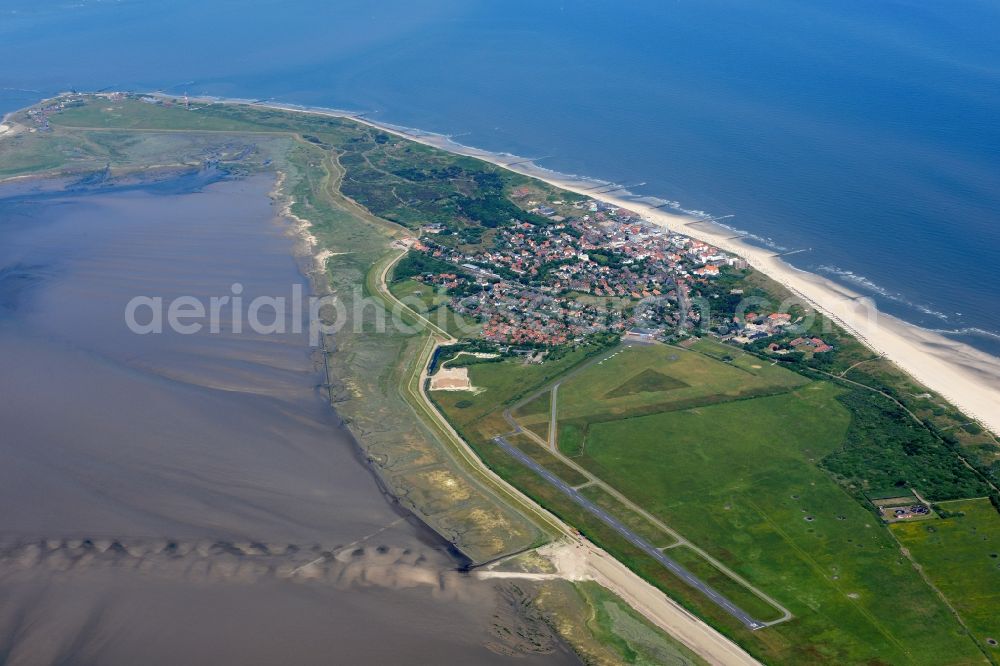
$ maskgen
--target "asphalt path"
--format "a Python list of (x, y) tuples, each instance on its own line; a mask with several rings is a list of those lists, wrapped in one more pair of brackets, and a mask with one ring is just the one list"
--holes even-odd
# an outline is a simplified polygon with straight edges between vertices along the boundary
[(748, 628), (754, 630), (764, 627), (765, 623), (755, 619), (720, 593), (670, 558), (652, 544), (635, 533), (620, 521), (586, 498), (582, 494), (540, 465), (525, 453), (505, 440), (501, 435), (492, 440), (508, 454), (542, 477), (583, 508), (609, 526), (625, 539), (660, 563), (675, 575), (702, 593)]

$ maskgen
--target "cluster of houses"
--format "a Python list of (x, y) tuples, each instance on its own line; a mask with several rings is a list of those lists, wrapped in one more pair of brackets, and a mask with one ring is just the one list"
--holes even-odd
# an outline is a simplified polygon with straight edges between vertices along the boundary
[(671, 328), (688, 319), (680, 310), (691, 285), (709, 281), (728, 267), (743, 268), (741, 260), (704, 243), (666, 231), (641, 219), (636, 212), (592, 200), (545, 204), (523, 199), (520, 204), (531, 213), (549, 218), (552, 223), (542, 225), (516, 220), (494, 232), (491, 246), (463, 249), (444, 234), (443, 224), (426, 225), (415, 248), (456, 267), (456, 272), (419, 276), (420, 280), (457, 291), (450, 305), (456, 311), (484, 322), (482, 337), (497, 343), (555, 345), (581, 341), (595, 332), (623, 332), (637, 326)]
[[(84, 104), (84, 95), (76, 93), (62, 95), (42, 106), (33, 107), (25, 113), (29, 122), (29, 132), (51, 132), (50, 116), (66, 109)], [(125, 93), (117, 92), (98, 93), (94, 96), (113, 101), (120, 101), (126, 97)]]
[(729, 327), (729, 332), (721, 336), (722, 340), (745, 344), (749, 344), (770, 338), (776, 339), (766, 347), (769, 353), (783, 355), (795, 352), (800, 352), (810, 356), (814, 354), (832, 351), (833, 347), (818, 337), (796, 337), (788, 340), (789, 332), (795, 330), (792, 326), (800, 322), (802, 318), (793, 319), (791, 314), (779, 312), (767, 314), (748, 312), (744, 318), (734, 317)]
[(43, 106), (36, 107), (29, 109), (26, 113), (29, 123), (29, 132), (47, 132), (51, 131), (50, 116), (66, 108), (68, 102), (64, 99), (59, 99)]
[(749, 312), (742, 319), (738, 316), (733, 318), (733, 322), (730, 328), (731, 333), (721, 336), (726, 340), (730, 340), (742, 344), (747, 344), (784, 333), (785, 329), (793, 323), (791, 315), (787, 313), (760, 314), (753, 312)]
[[(87, 95), (76, 93), (69, 93), (60, 96), (43, 106), (34, 107), (25, 112), (30, 123), (29, 132), (51, 132), (50, 116), (66, 109), (84, 104)], [(126, 99), (137, 99), (144, 103), (169, 107), (175, 103), (170, 100), (152, 96), (118, 92), (112, 92), (94, 93), (92, 96), (113, 102), (120, 102)], [(185, 107), (189, 106), (185, 100)]]

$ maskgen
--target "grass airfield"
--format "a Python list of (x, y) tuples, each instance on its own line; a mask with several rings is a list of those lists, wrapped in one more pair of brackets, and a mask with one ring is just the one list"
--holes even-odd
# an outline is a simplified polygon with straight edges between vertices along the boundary
[[(764, 660), (791, 663), (984, 663), (985, 659), (949, 609), (919, 575), (886, 526), (818, 466), (819, 461), (842, 446), (852, 415), (836, 398), (846, 390), (830, 382), (816, 381), (718, 343), (702, 339), (689, 349), (660, 345), (623, 346), (556, 379), (558, 450), (790, 610), (795, 618), (753, 633), (750, 650)], [(774, 610), (683, 543), (667, 546), (666, 553), (763, 618), (771, 619)], [(512, 412), (519, 423), (535, 432), (547, 431), (552, 393), (545, 391)], [(698, 607), (694, 591), (669, 586), (641, 555), (625, 554), (623, 559), (681, 601)], [(747, 641), (727, 620), (700, 607), (723, 631)], [(624, 516), (634, 528), (655, 533), (654, 526), (635, 514)], [(618, 516), (631, 513), (626, 507), (618, 507)]]

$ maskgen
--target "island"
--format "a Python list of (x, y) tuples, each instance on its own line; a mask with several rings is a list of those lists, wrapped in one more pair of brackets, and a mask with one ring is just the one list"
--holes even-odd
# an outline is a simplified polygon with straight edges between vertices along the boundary
[(586, 660), (595, 663), (825, 663), (950, 664), (997, 663), (1000, 634), (1000, 444), (980, 401), (967, 404), (918, 380), (849, 318), (778, 276), (759, 271), (753, 255), (730, 251), (724, 237), (666, 225), (650, 208), (624, 201), (613, 186), (564, 184), (528, 173), (516, 160), (444, 150), (427, 137), (344, 113), (232, 101), (110, 92), (65, 94), (9, 116), (0, 135), (0, 180), (56, 175), (88, 186), (155, 179), (179, 171), (219, 170), (230, 176), (275, 173), (274, 201), (290, 224), (316, 291), (330, 296), (347, 319), (326, 324), (318, 340), (330, 400), (389, 494), (467, 557), (469, 575), (510, 580), (529, 604)]

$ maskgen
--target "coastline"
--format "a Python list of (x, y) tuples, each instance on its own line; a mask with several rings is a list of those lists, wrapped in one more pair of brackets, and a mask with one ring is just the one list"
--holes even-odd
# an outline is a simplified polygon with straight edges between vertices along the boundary
[[(635, 211), (648, 221), (664, 228), (710, 244), (739, 257), (844, 328), (875, 353), (887, 359), (916, 380), (941, 396), (996, 435), (1000, 436), (1000, 358), (966, 344), (879, 311), (871, 298), (833, 280), (795, 267), (783, 260), (773, 251), (744, 242), (732, 230), (719, 226), (714, 229), (694, 214), (656, 206), (619, 188), (605, 194), (592, 192), (610, 183), (579, 176), (562, 174), (537, 166), (529, 159), (507, 154), (500, 154), (457, 143), (446, 136), (373, 121), (356, 112), (246, 99), (199, 96), (189, 98), (194, 102), (238, 105), (348, 119), (418, 143), (460, 155), (476, 158), (563, 189)], [(148, 93), (154, 97), (173, 99), (171, 95)]]
[(714, 230), (692, 215), (668, 211), (626, 196), (592, 193), (596, 182), (550, 171), (516, 156), (506, 156), (459, 144), (442, 135), (412, 132), (389, 124), (375, 122), (346, 111), (312, 109), (291, 105), (265, 104), (235, 100), (211, 100), (216, 102), (241, 104), (346, 118), (428, 146), (483, 160), (514, 172), (541, 180), (556, 187), (637, 212), (645, 219), (666, 229), (708, 243), (745, 260), (750, 266), (771, 278), (851, 333), (870, 349), (892, 362), (923, 385), (937, 393), (994, 433), (1000, 436), (1000, 358), (879, 311), (871, 298), (823, 276), (799, 269), (784, 261), (772, 251), (733, 238), (733, 232), (721, 227)]
[[(641, 212), (646, 219), (689, 236), (705, 239), (712, 244), (749, 259), (744, 251), (729, 249), (724, 241), (734, 232), (714, 227), (710, 229), (693, 215), (680, 215), (673, 212), (658, 211), (649, 204), (644, 205), (632, 199), (607, 195), (594, 197)], [(684, 612), (678, 605), (653, 609), (650, 605), (653, 600), (659, 601), (663, 595), (651, 588), (650, 597), (636, 596), (640, 593), (632, 578), (622, 566), (621, 578), (608, 576), (606, 571), (596, 568), (589, 576), (628, 601), (630, 605), (648, 618), (657, 617), (659, 626), (667, 629), (667, 633), (676, 635), (671, 629), (676, 630), (678, 623), (686, 621), (677, 615)], [(445, 136), (439, 139), (445, 145), (438, 145), (432, 142), (434, 137), (420, 137), (389, 127), (383, 127), (373, 123), (367, 123), (362, 120), (361, 122), (410, 139), (455, 153), (470, 155), (516, 172), (540, 179), (559, 187), (592, 196), (586, 189), (593, 186), (594, 182), (562, 176), (562, 181), (543, 169), (538, 169), (539, 173), (530, 171), (538, 167), (524, 162), (523, 169), (508, 167), (508, 163), (518, 159), (501, 155), (480, 154), (455, 151), (447, 145), (451, 143)], [(302, 240), (300, 247), (305, 259), (316, 262), (316, 269), (321, 270), (331, 250), (320, 251), (321, 246), (313, 234), (312, 224), (307, 220), (295, 215), (291, 209), (292, 198), (281, 196), (284, 183), (283, 172), (279, 170), (280, 179), (272, 192), (272, 198), (282, 210), (281, 216), (290, 221), (289, 233)], [(796, 290), (786, 280), (785, 276), (779, 277), (775, 271), (783, 267), (800, 274), (791, 276), (802, 280), (808, 285), (813, 283), (813, 277), (816, 281), (824, 282), (823, 278), (793, 268), (767, 250), (759, 247), (762, 257), (756, 258), (761, 261), (774, 260), (775, 268), (757, 268), (791, 290)], [(851, 307), (858, 303), (850, 291), (831, 281), (831, 286), (836, 288), (837, 294), (846, 310), (844, 317), (854, 317), (864, 318), (868, 312), (866, 309)], [(725, 650), (733, 649), (736, 654), (727, 656), (725, 660), (719, 659), (718, 663), (730, 663), (735, 660), (748, 657), (734, 645), (726, 645), (724, 640), (719, 647)], [(717, 637), (704, 627), (698, 626), (699, 620), (692, 615), (689, 620), (697, 636), (704, 632), (708, 633), (708, 637), (714, 642)], [(859, 332), (844, 323), (844, 326), (853, 332), (869, 347), (875, 348), (875, 344), (870, 340), (861, 336)], [(591, 552), (589, 556), (601, 556), (610, 559), (610, 564), (618, 564), (606, 554)], [(379, 274), (384, 287), (385, 270)], [(837, 316), (829, 310), (822, 310), (831, 314), (831, 319)], [(877, 328), (885, 323), (880, 319), (876, 324)], [(747, 245), (748, 250), (759, 249)], [(984, 379), (989, 382), (989, 372)], [(340, 246), (334, 245), (334, 249), (340, 249)], [(795, 291), (807, 298), (801, 291)], [(837, 317), (838, 321), (844, 322), (842, 318)], [(418, 369), (421, 360), (417, 359)], [(346, 113), (336, 115), (350, 116)], [(825, 304), (834, 304), (832, 300)], [(681, 643), (689, 644), (683, 639)], [(330, 262), (333, 265), (341, 262)], [(476, 149), (466, 149), (472, 152)], [(901, 321), (899, 325), (906, 326)], [(426, 378), (420, 374), (420, 379)]]

